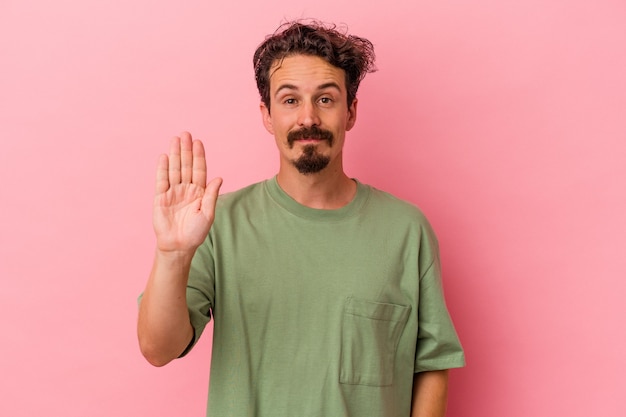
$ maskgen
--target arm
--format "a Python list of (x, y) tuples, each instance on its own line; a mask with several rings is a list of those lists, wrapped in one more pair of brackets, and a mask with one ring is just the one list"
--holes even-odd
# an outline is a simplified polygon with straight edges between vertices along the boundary
[(206, 165), (203, 144), (198, 140), (192, 142), (190, 134), (186, 132), (172, 140), (169, 156), (165, 155), (160, 156), (157, 170), (156, 193), (154, 202), (153, 219), (157, 245), (153, 267), (140, 304), (137, 330), (140, 348), (145, 358), (154, 366), (163, 366), (179, 356), (192, 340), (193, 334), (186, 303), (186, 287), (192, 258), (197, 248), (205, 239), (213, 222), (216, 202), (222, 179), (216, 178), (206, 185)]
[(429, 371), (417, 373), (414, 376), (412, 406), (411, 417), (444, 417), (446, 412), (448, 375), (448, 370), (443, 370), (439, 371)]

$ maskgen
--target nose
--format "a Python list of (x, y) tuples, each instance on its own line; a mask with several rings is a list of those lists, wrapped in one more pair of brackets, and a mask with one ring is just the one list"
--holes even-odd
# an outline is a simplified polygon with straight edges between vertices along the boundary
[(318, 111), (314, 103), (308, 102), (304, 102), (300, 107), (298, 117), (298, 124), (303, 127), (319, 126), (320, 122)]

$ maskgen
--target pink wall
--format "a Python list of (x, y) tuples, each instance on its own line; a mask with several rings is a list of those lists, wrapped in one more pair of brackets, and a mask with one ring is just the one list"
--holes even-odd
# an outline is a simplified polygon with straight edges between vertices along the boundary
[(54, 1), (5, 0), (0, 3), (0, 199), (0, 321), (0, 415), (13, 417), (43, 415), (66, 417), (204, 415), (210, 344), (208, 335), (187, 359), (158, 370), (151, 367), (139, 355), (135, 339), (136, 295), (142, 290), (150, 265), (154, 240), (150, 224), (154, 166), (170, 137), (185, 129), (206, 140), (212, 172), (225, 178), (226, 192), (274, 174), (278, 162), (272, 139), (262, 128), (251, 66), (253, 48), (284, 18), (311, 16), (348, 24), (351, 30), (376, 42), (380, 71), (367, 77), (360, 92), (359, 121), (348, 137), (347, 166), (350, 174), (422, 206), (440, 236), (448, 302), (467, 352), (468, 367), (452, 372), (449, 417), (622, 416), (626, 407), (624, 377), (626, 261), (623, 240), (626, 230), (626, 3), (622, 0), (531, 0), (520, 3), (500, 0), (396, 1), (391, 3), (323, 0), (304, 6), (285, 0), (249, 2), (169, 1)]

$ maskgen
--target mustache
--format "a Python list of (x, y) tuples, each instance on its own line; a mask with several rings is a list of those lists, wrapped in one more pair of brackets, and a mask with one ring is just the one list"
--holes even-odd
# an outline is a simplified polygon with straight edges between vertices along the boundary
[(289, 145), (293, 145), (293, 142), (297, 140), (306, 138), (310, 139), (327, 140), (331, 145), (334, 138), (332, 132), (315, 126), (305, 127), (298, 130), (292, 131), (288, 133), (287, 138)]

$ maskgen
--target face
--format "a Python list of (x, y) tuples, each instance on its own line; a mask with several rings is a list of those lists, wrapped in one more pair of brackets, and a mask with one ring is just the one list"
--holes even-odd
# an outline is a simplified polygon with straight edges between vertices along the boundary
[(274, 64), (270, 70), (270, 103), (271, 111), (261, 102), (261, 110), (265, 127), (274, 136), (280, 153), (281, 167), (294, 166), (301, 174), (313, 174), (330, 167), (341, 167), (342, 151), (346, 132), (353, 128), (356, 118), (356, 98), (348, 108), (344, 71), (329, 64), (320, 57), (301, 55), (294, 55)]

